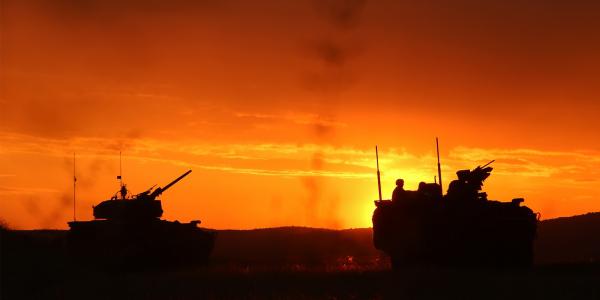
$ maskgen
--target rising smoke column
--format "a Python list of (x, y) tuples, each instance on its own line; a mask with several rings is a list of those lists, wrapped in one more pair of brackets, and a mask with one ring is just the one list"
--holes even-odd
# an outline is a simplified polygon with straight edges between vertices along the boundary
[[(336, 123), (335, 115), (338, 106), (343, 100), (343, 92), (356, 80), (355, 75), (350, 69), (351, 59), (360, 52), (360, 47), (353, 33), (359, 24), (361, 14), (366, 4), (365, 0), (328, 0), (328, 1), (314, 1), (315, 12), (327, 23), (329, 34), (319, 34), (308, 46), (310, 57), (318, 63), (318, 68), (306, 72), (303, 83), (306, 89), (315, 94), (319, 100), (318, 116), (328, 122), (314, 122), (310, 130), (316, 144), (328, 144), (335, 136), (336, 127), (330, 125)], [(334, 228), (341, 227), (338, 214), (339, 196), (335, 195), (323, 196), (325, 181), (322, 177), (316, 176), (302, 177), (302, 183), (307, 195), (304, 205), (306, 212), (306, 221), (311, 224), (318, 223)], [(324, 151), (318, 150), (312, 154), (310, 166), (317, 173), (323, 170), (326, 157)]]

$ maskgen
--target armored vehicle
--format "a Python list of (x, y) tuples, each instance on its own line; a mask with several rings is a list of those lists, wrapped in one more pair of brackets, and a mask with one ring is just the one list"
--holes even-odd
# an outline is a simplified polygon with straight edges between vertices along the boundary
[[(376, 208), (373, 214), (373, 245), (390, 256), (393, 269), (409, 266), (489, 267), (527, 267), (533, 265), (533, 244), (536, 234), (538, 216), (530, 208), (521, 205), (523, 198), (516, 198), (510, 202), (488, 201), (486, 192), (481, 192), (483, 182), (490, 174), (493, 168), (488, 166), (491, 162), (486, 165), (477, 167), (472, 170), (461, 170), (457, 172), (460, 178), (451, 182), (447, 194), (442, 194), (441, 183), (420, 183), (418, 191), (404, 191), (400, 185), (395, 192), (392, 200), (380, 200), (375, 201)], [(442, 175), (439, 169), (439, 150), (438, 153), (438, 174)]]
[(127, 187), (121, 183), (121, 189), (110, 199), (104, 201), (93, 207), (94, 220), (88, 221), (73, 221), (68, 223), (70, 229), (67, 236), (69, 254), (74, 258), (110, 267), (144, 267), (175, 266), (185, 264), (202, 264), (206, 263), (214, 245), (215, 233), (198, 227), (199, 221), (193, 221), (189, 223), (181, 223), (177, 221), (167, 221), (161, 219), (163, 213), (161, 201), (156, 198), (161, 194), (189, 174), (190, 170), (162, 188), (153, 187), (142, 193), (129, 197)]

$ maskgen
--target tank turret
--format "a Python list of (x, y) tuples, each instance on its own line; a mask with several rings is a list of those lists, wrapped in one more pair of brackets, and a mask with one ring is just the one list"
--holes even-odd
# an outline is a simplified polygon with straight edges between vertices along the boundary
[(93, 214), (96, 219), (133, 219), (156, 218), (162, 217), (163, 211), (161, 201), (156, 199), (159, 196), (165, 191), (192, 172), (193, 171), (189, 170), (165, 186), (164, 188), (160, 187), (154, 189), (154, 186), (147, 190), (134, 196), (130, 199), (126, 198), (127, 192), (126, 186), (122, 185), (120, 190), (121, 198), (116, 195), (111, 200), (106, 200), (93, 207)]
[(69, 251), (72, 257), (78, 259), (104, 267), (114, 267), (121, 268), (125, 267), (142, 268), (199, 263), (206, 263), (214, 245), (215, 233), (198, 227), (199, 220), (184, 223), (177, 221), (168, 221), (160, 219), (163, 213), (161, 201), (157, 199), (160, 195), (192, 172), (189, 170), (165, 186), (156, 188), (152, 187), (141, 193), (127, 198), (128, 192), (126, 185), (122, 184), (120, 190), (109, 200), (103, 201), (93, 208), (94, 220), (88, 221), (74, 221), (68, 223), (70, 228), (67, 237)]

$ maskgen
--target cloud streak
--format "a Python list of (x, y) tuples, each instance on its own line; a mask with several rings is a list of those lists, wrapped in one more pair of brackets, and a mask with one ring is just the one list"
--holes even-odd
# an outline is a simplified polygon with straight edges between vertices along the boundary
[[(255, 143), (210, 143), (200, 140), (175, 141), (142, 137), (123, 140), (125, 160), (138, 167), (135, 186), (155, 177), (140, 174), (145, 167), (154, 170), (167, 170), (187, 168), (204, 171), (205, 176), (217, 178), (228, 185), (237, 175), (248, 176), (247, 181), (257, 185), (253, 194), (244, 194), (252, 202), (271, 194), (276, 198), (284, 191), (293, 191), (282, 210), (292, 213), (295, 204), (306, 213), (293, 222), (337, 227), (352, 223), (345, 216), (347, 205), (338, 205), (336, 199), (362, 204), (362, 199), (350, 199), (346, 197), (367, 197), (375, 188), (375, 164), (374, 149), (366, 149), (349, 146), (336, 146), (327, 144)], [(593, 201), (598, 195), (598, 179), (600, 175), (600, 153), (592, 151), (546, 151), (538, 149), (485, 149), (460, 146), (450, 149), (447, 155), (442, 156), (443, 172), (445, 187), (454, 179), (455, 170), (475, 167), (495, 158), (493, 177), (486, 182), (486, 190), (493, 199), (509, 199), (516, 196), (524, 196), (532, 207), (546, 216), (556, 216), (563, 212), (577, 212), (594, 209)], [(34, 217), (32, 222), (44, 221), (43, 226), (61, 226), (68, 213), (62, 211), (60, 217), (54, 210), (69, 210), (64, 204), (70, 199), (69, 195), (72, 153), (76, 152), (82, 163), (77, 187), (85, 194), (105, 193), (110, 184), (105, 179), (116, 172), (112, 164), (118, 160), (118, 148), (112, 139), (92, 138), (52, 139), (0, 131), (0, 148), (5, 159), (24, 159), (49, 163), (45, 166), (28, 164), (29, 169), (18, 168), (16, 177), (11, 170), (0, 170), (0, 185), (0, 194), (10, 201), (1, 204), (18, 212), (18, 203), (33, 215), (44, 215), (43, 211), (49, 209), (49, 218)], [(436, 174), (436, 156), (432, 151), (420, 153), (401, 148), (381, 148), (380, 155), (384, 195), (397, 178), (404, 178), (408, 189), (414, 189), (420, 181), (431, 182)], [(213, 183), (208, 177), (209, 186), (199, 186), (185, 198), (203, 195)], [(220, 187), (214, 186), (221, 198), (231, 196)], [(64, 179), (46, 180), (55, 175)], [(43, 168), (40, 174), (35, 174), (35, 168)]]
[(236, 112), (235, 116), (239, 118), (247, 118), (260, 120), (277, 121), (282, 121), (289, 122), (300, 125), (318, 126), (327, 127), (333, 127), (340, 128), (349, 126), (346, 123), (340, 122), (333, 119), (322, 116), (323, 115), (309, 113), (303, 114), (294, 113), (274, 114), (252, 113)]
[[(293, 176), (297, 177), (314, 176), (348, 178), (369, 178), (373, 176), (374, 162), (374, 155), (372, 150), (312, 144), (286, 144), (266, 143), (244, 144), (213, 144), (190, 140), (182, 142), (174, 142), (155, 139), (133, 138), (127, 141), (127, 157), (133, 159), (159, 161), (181, 165), (188, 165), (208, 170), (244, 174), (267, 176)], [(600, 153), (590, 152), (574, 152), (546, 151), (535, 149), (490, 149), (458, 147), (450, 150), (448, 157), (442, 157), (443, 169), (450, 172), (463, 168), (472, 168), (495, 158), (495, 175), (531, 177), (562, 177), (561, 179), (576, 182), (596, 181), (600, 173)], [(115, 156), (118, 150), (113, 139), (95, 138), (55, 139), (30, 136), (20, 134), (0, 133), (2, 153), (36, 154), (46, 156), (70, 157), (74, 151), (80, 156)], [(415, 154), (402, 149), (393, 148), (381, 153), (380, 162), (382, 170), (386, 173), (410, 174), (428, 178), (429, 171), (436, 167), (434, 153)], [(314, 153), (320, 153), (320, 168), (313, 168), (309, 163), (314, 157)], [(271, 115), (267, 115), (262, 117), (270, 119)]]
[(39, 194), (54, 193), (58, 193), (62, 192), (60, 190), (45, 188), (34, 188), (26, 187), (28, 188), (20, 187), (0, 186), (0, 195), (34, 195)]

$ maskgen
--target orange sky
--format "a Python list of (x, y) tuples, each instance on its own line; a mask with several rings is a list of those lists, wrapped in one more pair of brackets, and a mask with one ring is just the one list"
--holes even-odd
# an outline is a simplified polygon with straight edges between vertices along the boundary
[(436, 1), (230, 1), (140, 0), (118, 1), (84, 0), (0, 0), (0, 218), (14, 228), (65, 228), (72, 215), (72, 154), (78, 152), (78, 219), (91, 219), (91, 206), (117, 192), (118, 152), (123, 151), (124, 179), (133, 192), (140, 192), (155, 184), (164, 184), (190, 168), (195, 172), (164, 194), (165, 218), (186, 221), (201, 218), (204, 226), (216, 228), (246, 228), (293, 225), (339, 228), (369, 226), (376, 192), (374, 144), (380, 145), (384, 195), (390, 195), (395, 178), (403, 177), (411, 189), (421, 180), (432, 181), (435, 174), (434, 137), (440, 136), (445, 190), (455, 171), (496, 159), (495, 170), (484, 186), (492, 199), (526, 198), (526, 203), (545, 218), (600, 210), (600, 103), (600, 4), (592, 1)]

